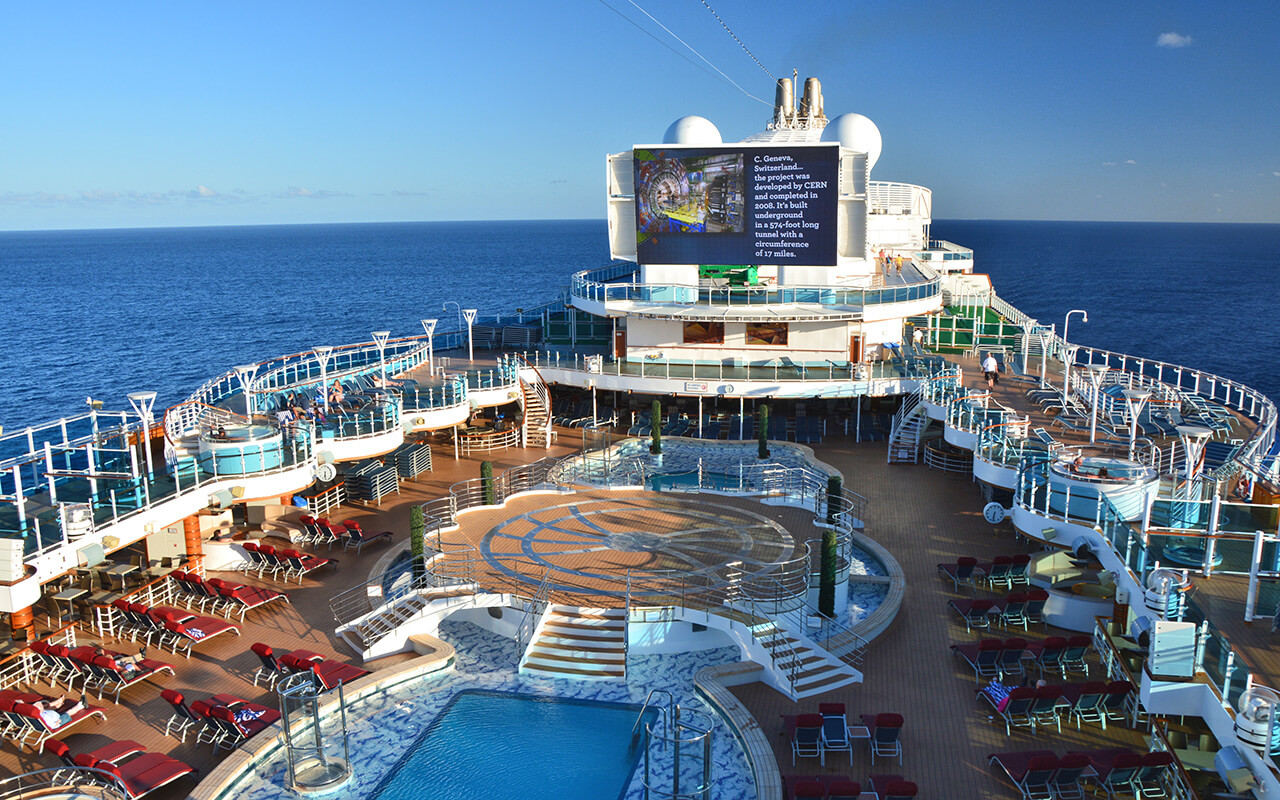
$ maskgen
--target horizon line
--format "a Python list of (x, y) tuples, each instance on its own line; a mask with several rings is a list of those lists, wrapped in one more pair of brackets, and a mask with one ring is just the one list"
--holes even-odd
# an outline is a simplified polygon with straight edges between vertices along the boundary
[[(574, 222), (607, 222), (606, 217), (596, 218), (519, 218), (351, 221), (242, 223), (195, 225), (110, 226), (75, 228), (22, 228), (0, 229), (0, 234), (25, 233), (73, 233), (111, 231), (193, 230), (236, 228), (305, 227), (356, 225), (470, 224), (549, 222), (553, 223)], [(930, 225), (940, 222), (1017, 222), (1113, 224), (1192, 225), (1238, 225), (1265, 226), (1280, 225), (1280, 222), (1252, 222), (1195, 220), (1122, 220), (1060, 219), (970, 218), (932, 218)]]

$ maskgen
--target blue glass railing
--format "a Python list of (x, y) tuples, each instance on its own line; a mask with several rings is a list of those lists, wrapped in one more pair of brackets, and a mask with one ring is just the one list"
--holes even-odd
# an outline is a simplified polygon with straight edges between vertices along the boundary
[(871, 288), (820, 286), (776, 286), (731, 287), (689, 286), (669, 284), (607, 283), (589, 279), (586, 273), (580, 273), (572, 279), (570, 291), (574, 297), (601, 303), (626, 301), (656, 304), (699, 305), (722, 307), (739, 307), (785, 305), (813, 305), (859, 309), (867, 306), (923, 300), (939, 296), (941, 289), (941, 277), (934, 276), (924, 281), (898, 286)]

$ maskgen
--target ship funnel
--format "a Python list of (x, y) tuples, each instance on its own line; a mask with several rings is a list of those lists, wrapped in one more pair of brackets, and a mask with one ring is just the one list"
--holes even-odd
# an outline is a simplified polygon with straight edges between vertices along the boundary
[(779, 127), (787, 127), (793, 119), (794, 97), (792, 80), (788, 78), (779, 78), (777, 84), (775, 95), (775, 109), (774, 124)]
[(808, 123), (819, 122), (825, 122), (825, 116), (823, 110), (823, 102), (820, 81), (816, 78), (810, 77), (805, 80), (804, 92), (800, 107), (800, 118)]

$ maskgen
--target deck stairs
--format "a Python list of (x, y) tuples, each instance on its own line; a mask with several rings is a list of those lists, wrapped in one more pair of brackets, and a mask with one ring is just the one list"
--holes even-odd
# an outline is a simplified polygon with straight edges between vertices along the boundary
[(526, 447), (549, 449), (552, 442), (552, 417), (550, 396), (547, 386), (535, 368), (520, 369), (520, 380), (524, 409), (524, 438)]
[(921, 446), (930, 420), (920, 392), (917, 390), (904, 397), (901, 406), (893, 419), (889, 440), (887, 463), (918, 463)]
[(450, 613), (475, 598), (476, 592), (474, 585), (456, 585), (437, 588), (425, 588), (407, 593), (379, 607), (373, 611), (340, 626), (335, 632), (357, 652), (363, 654), (366, 660), (384, 654), (378, 646), (405, 627), (437, 615)]
[(520, 660), (519, 673), (548, 677), (622, 680), (626, 678), (627, 632), (626, 610), (618, 608), (583, 608), (552, 604), (544, 612)]

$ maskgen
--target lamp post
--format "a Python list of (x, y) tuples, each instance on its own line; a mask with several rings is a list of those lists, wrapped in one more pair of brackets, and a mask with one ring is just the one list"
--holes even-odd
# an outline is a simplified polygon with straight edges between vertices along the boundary
[(429, 374), (434, 376), (433, 341), (433, 334), (438, 321), (437, 319), (423, 319), (421, 322), (425, 332), (427, 340), (429, 365)]
[(252, 422), (252, 417), (254, 413), (254, 409), (252, 393), (252, 382), (258, 369), (258, 364), (236, 366), (234, 369), (241, 383), (245, 398), (246, 415)]
[(469, 362), (474, 363), (472, 332), (472, 327), (477, 314), (477, 309), (463, 309), (462, 313), (465, 319), (467, 327), (468, 347)]
[(1151, 394), (1148, 390), (1125, 389), (1123, 393), (1130, 419), (1129, 451), (1128, 455), (1130, 460), (1134, 460), (1136, 442), (1137, 420)]
[(311, 349), (316, 356), (321, 369), (321, 377), (322, 381), (321, 390), (324, 411), (327, 417), (329, 409), (327, 386), (327, 363), (334, 348), (331, 346), (316, 346)]
[(447, 306), (450, 304), (454, 304), (458, 312), (459, 330), (461, 330), (463, 322), (462, 310), (459, 303), (452, 301), (445, 301), (442, 306), (442, 310), (447, 311)]
[(150, 444), (150, 431), (152, 424), (152, 409), (157, 395), (156, 391), (141, 391), (128, 394), (127, 397), (133, 408), (140, 418), (143, 424), (142, 446), (149, 479), (153, 477), (153, 462)]
[(387, 382), (385, 360), (384, 356), (385, 352), (385, 347), (390, 335), (390, 331), (375, 331), (371, 334), (379, 352), (380, 369), (382, 385), (384, 388)]
[(1047, 363), (1049, 346), (1053, 336), (1053, 330), (1052, 326), (1048, 328), (1041, 327), (1037, 332), (1037, 336), (1041, 347), (1041, 359), (1040, 382), (1041, 387), (1047, 386)]
[(1105, 376), (1109, 369), (1107, 364), (1089, 364), (1088, 372), (1093, 390), (1090, 418), (1090, 442), (1094, 443), (1096, 439), (1097, 416), (1100, 397), (1100, 389)]
[(1082, 322), (1087, 323), (1088, 319), (1087, 311), (1076, 309), (1068, 312), (1064, 318), (1064, 328), (1062, 337), (1063, 349), (1063, 369), (1064, 373), (1062, 399), (1063, 413), (1066, 413), (1067, 407), (1071, 361), (1071, 353), (1067, 345), (1067, 338), (1070, 315), (1075, 314), (1082, 314)]

